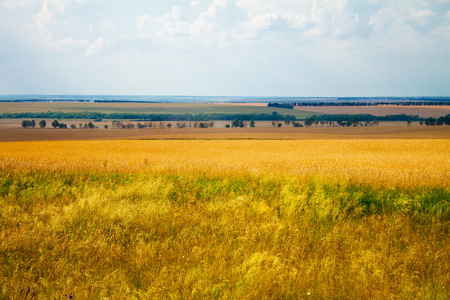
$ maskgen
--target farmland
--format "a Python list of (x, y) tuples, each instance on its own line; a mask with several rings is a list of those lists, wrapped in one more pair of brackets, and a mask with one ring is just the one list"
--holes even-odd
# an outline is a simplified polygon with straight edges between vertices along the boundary
[[(123, 139), (217, 139), (259, 139), (290, 140), (365, 139), (450, 139), (450, 126), (420, 126), (416, 124), (408, 126), (402, 121), (400, 125), (393, 122), (382, 123), (377, 127), (320, 127), (297, 128), (287, 127), (275, 128), (270, 124), (260, 124), (263, 122), (256, 122), (256, 128), (224, 128), (224, 124), (216, 122), (215, 128), (209, 128), (205, 129), (199, 128), (170, 129), (166, 128), (138, 129), (107, 129), (101, 128), (106, 124), (111, 125), (111, 122), (94, 122), (100, 129), (55, 129), (51, 128), (41, 129), (26, 129), (20, 128), (20, 121), (0, 121), (0, 141), (47, 141), (70, 140), (100, 140)], [(73, 120), (68, 120), (69, 125)], [(87, 122), (84, 120), (79, 122)]]
[[(256, 121), (256, 128), (224, 128), (230, 121), (216, 120), (211, 128), (177, 127), (167, 128), (169, 121), (159, 122), (142, 129), (117, 129), (110, 120), (61, 119), (77, 129), (50, 129), (51, 119), (47, 119), (47, 128), (21, 128), (21, 119), (1, 119), (0, 125), (0, 299), (16, 299), (22, 287), (29, 287), (42, 299), (58, 299), (70, 294), (76, 299), (347, 299), (447, 299), (450, 295), (450, 126), (420, 126), (418, 122), (380, 122), (379, 126), (331, 127), (318, 123), (310, 127), (274, 126), (271, 121)], [(55, 111), (74, 112), (193, 113), (264, 113), (295, 114), (300, 119), (314, 113), (271, 107), (219, 104), (111, 103), (0, 103), (4, 113)], [(81, 129), (79, 124), (91, 122), (96, 129)]]
[(4, 113), (37, 112), (46, 112), (48, 111), (55, 112), (59, 111), (64, 112), (84, 112), (117, 113), (144, 113), (157, 114), (161, 113), (168, 114), (205, 114), (212, 113), (235, 114), (248, 114), (252, 113), (259, 114), (271, 114), (274, 110), (280, 114), (284, 114), (294, 115), (299, 118), (304, 118), (313, 115), (312, 113), (280, 108), (270, 108), (266, 106), (254, 105), (248, 106), (229, 104), (203, 103), (104, 103), (82, 102), (0, 102), (0, 112)]
[(317, 106), (307, 107), (309, 106), (296, 107), (296, 109), (307, 112), (318, 114), (370, 114), (376, 116), (395, 115), (399, 114), (416, 115), (425, 118), (432, 117), (436, 118), (450, 114), (450, 105), (432, 106), (408, 106), (386, 105), (379, 105), (377, 106)]
[(218, 299), (341, 298), (352, 299), (421, 298), (446, 299), (450, 294), (450, 231), (450, 141), (446, 139), (327, 139), (323, 140), (140, 140), (25, 142), (0, 142), (0, 223), (0, 299), (17, 294), (22, 286), (30, 286), (41, 299), (59, 298), (65, 294), (73, 294), (76, 299), (147, 299), (151, 298)]

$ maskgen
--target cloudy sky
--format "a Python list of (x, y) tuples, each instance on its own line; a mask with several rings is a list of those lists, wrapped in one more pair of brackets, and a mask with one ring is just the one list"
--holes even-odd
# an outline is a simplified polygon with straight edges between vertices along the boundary
[(450, 0), (177, 0), (0, 0), (0, 94), (105, 94), (128, 95), (194, 95), (263, 96), (450, 96)]

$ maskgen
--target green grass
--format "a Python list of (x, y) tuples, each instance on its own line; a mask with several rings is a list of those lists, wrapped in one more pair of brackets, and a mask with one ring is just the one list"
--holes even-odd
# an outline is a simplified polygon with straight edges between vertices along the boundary
[(450, 229), (450, 187), (382, 187), (313, 178), (302, 180), (290, 177), (264, 175), (251, 177), (238, 175), (227, 178), (173, 173), (112, 173), (12, 170), (0, 169), (0, 299), (14, 299), (22, 286), (31, 286), (41, 299), (60, 299), (63, 294), (73, 294), (76, 299), (263, 299), (447, 299), (450, 294)]
[(293, 115), (299, 118), (304, 118), (312, 116), (313, 114), (320, 115), (320, 113), (302, 112), (304, 111), (270, 107), (244, 106), (195, 103), (150, 103), (146, 104), (124, 103), (65, 103), (61, 102), (47, 103), (0, 103), (1, 111), (7, 113), (30, 112), (45, 112), (50, 111), (54, 112), (58, 111), (65, 112), (82, 112), (119, 113), (163, 113), (182, 114), (186, 113), (190, 114), (211, 113), (238, 114), (249, 114), (253, 113), (260, 114), (270, 114), (275, 111), (284, 115)]

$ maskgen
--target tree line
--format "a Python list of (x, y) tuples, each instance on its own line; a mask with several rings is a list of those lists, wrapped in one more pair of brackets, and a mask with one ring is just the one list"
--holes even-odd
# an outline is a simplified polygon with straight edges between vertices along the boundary
[(376, 106), (383, 105), (406, 106), (437, 106), (450, 105), (450, 102), (440, 101), (411, 101), (389, 102), (323, 102), (321, 101), (319, 102), (303, 101), (301, 102), (277, 103), (268, 103), (268, 107), (273, 107), (289, 109), (294, 109), (295, 106), (302, 107), (309, 107), (313, 106), (314, 107), (331, 106), (335, 107), (338, 106), (342, 107), (343, 106)]
[[(78, 128), (74, 123), (69, 126), (73, 129), (79, 128), (82, 129), (82, 128), (87, 129), (91, 129), (95, 128), (95, 127), (92, 122), (88, 122), (90, 123), (85, 123), (84, 125), (80, 123)], [(25, 128), (35, 128), (36, 126), (36, 122), (33, 118), (33, 120), (23, 120), (22, 123), (22, 127)], [(54, 120), (51, 124), (52, 127), (55, 128), (65, 129), (68, 128), (68, 125), (57, 120)], [(42, 120), (39, 122), (39, 126), (42, 130), (43, 129), (47, 126), (47, 124), (46, 120)]]
[[(303, 123), (288, 119), (283, 119), (286, 126), (292, 125), (294, 127), (312, 127), (314, 124), (317, 128), (318, 125), (330, 127), (336, 127), (379, 126), (379, 119), (368, 120), (370, 119), (362, 120), (354, 116), (345, 120), (339, 117), (336, 121), (314, 116), (305, 119)], [(132, 129), (136, 127), (140, 129), (149, 128), (170, 128), (174, 125), (171, 123), (164, 124), (164, 122), (154, 122), (148, 121), (144, 123), (138, 122), (135, 124), (132, 122), (125, 123), (115, 119), (112, 123), (112, 128), (123, 129)], [(214, 120), (202, 122), (196, 121), (190, 122), (179, 121), (175, 123), (175, 128), (210, 128), (214, 127)], [(434, 126), (450, 125), (450, 114), (444, 117), (435, 118), (431, 117), (419, 121), (419, 125)], [(231, 123), (226, 125), (226, 128), (235, 127), (255, 127), (255, 120), (250, 121), (239, 119), (234, 119)], [(98, 128), (91, 122), (83, 124), (80, 123), (78, 127), (74, 124), (69, 125), (71, 129), (89, 129)], [(35, 120), (22, 120), (22, 128), (35, 128), (36, 124)], [(54, 128), (58, 128), (63, 129), (68, 128), (67, 124), (55, 120), (50, 124)], [(272, 121), (272, 125), (275, 127), (282, 127), (282, 123), (277, 119)], [(47, 124), (46, 120), (41, 120), (39, 123), (39, 127), (43, 129), (45, 128)], [(412, 119), (407, 120), (408, 125), (411, 125)], [(104, 125), (105, 129), (107, 129), (109, 125)]]
[[(6, 113), (0, 114), (0, 118), (6, 119), (7, 118), (35, 119), (39, 118), (46, 119), (88, 119), (96, 121), (102, 121), (103, 119), (118, 120), (130, 120), (154, 122), (174, 121), (185, 122), (205, 122), (221, 120), (226, 121), (240, 120), (245, 121), (283, 121), (287, 120), (291, 122), (298, 120), (294, 115), (284, 115), (274, 112), (271, 114), (214, 114), (216, 113), (208, 114), (153, 114), (131, 113), (116, 113), (82, 112), (69, 113), (59, 112), (42, 112), (40, 113)], [(323, 115), (314, 115), (303, 120), (307, 123), (325, 121), (344, 122), (353, 121), (363, 122), (384, 121), (390, 121), (421, 122), (431, 125), (449, 125), (450, 114), (436, 118), (422, 118), (417, 115), (410, 115), (402, 114), (382, 116), (374, 116), (370, 114), (325, 114)], [(24, 123), (22, 127), (35, 127), (36, 125)]]
[(450, 114), (436, 118), (430, 117), (426, 118), (422, 118), (417, 115), (412, 116), (410, 115), (402, 114), (382, 116), (375, 116), (368, 114), (357, 114), (353, 115), (345, 114), (326, 114), (324, 115), (315, 115), (305, 120), (320, 121), (339, 121), (346, 122), (350, 121), (355, 122), (362, 122), (385, 121), (394, 121), (419, 122), (421, 121), (427, 125), (431, 125), (435, 123), (435, 125), (450, 125)]

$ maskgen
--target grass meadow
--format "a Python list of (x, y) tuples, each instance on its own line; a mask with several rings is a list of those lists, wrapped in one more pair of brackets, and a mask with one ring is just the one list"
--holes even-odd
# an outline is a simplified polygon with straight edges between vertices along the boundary
[(63, 299), (66, 293), (79, 299), (448, 299), (450, 295), (450, 139), (420, 140), (396, 139), (356, 140), (193, 140), (0, 142), (0, 299), (16, 299), (22, 287), (31, 287), (39, 299)]
[(167, 113), (178, 114), (208, 114), (212, 113), (231, 114), (271, 114), (275, 111), (280, 114), (285, 115), (293, 115), (300, 119), (309, 117), (313, 115), (321, 115), (321, 112), (307, 112), (299, 110), (288, 109), (255, 105), (241, 105), (222, 103), (224, 104), (214, 103), (114, 103), (58, 102), (0, 102), (0, 110), (2, 113), (37, 112), (45, 112), (50, 111), (55, 112), (59, 111), (64, 112), (84, 112), (117, 113), (141, 113), (150, 114), (154, 113), (161, 114)]

